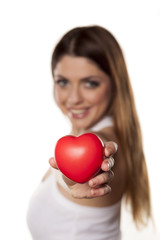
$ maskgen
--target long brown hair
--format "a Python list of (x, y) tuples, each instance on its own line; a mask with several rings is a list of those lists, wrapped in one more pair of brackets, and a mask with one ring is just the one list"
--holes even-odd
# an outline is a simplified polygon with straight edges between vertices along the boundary
[(74, 28), (64, 35), (55, 48), (52, 57), (52, 74), (58, 61), (65, 55), (76, 56), (80, 56), (88, 58), (96, 63), (98, 67), (110, 76), (112, 84), (112, 102), (107, 114), (111, 114), (113, 117), (116, 134), (120, 141), (127, 168), (127, 178), (126, 201), (131, 206), (133, 218), (137, 226), (140, 224), (145, 224), (151, 215), (151, 207), (150, 200), (149, 183), (147, 171), (143, 149), (141, 131), (136, 109), (132, 90), (125, 62), (122, 51), (118, 43), (112, 34), (107, 30), (99, 26), (90, 26), (86, 27), (82, 27)]

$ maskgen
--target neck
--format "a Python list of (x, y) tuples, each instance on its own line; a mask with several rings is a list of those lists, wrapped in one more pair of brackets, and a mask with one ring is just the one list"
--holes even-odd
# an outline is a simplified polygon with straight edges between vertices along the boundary
[(90, 131), (96, 132), (101, 130), (102, 129), (106, 127), (112, 127), (113, 125), (113, 120), (111, 116), (106, 116), (104, 117), (95, 124), (92, 126), (86, 129), (81, 129), (83, 128), (78, 129), (73, 126), (72, 125), (72, 129), (71, 134), (75, 136), (77, 136), (87, 131), (89, 132)]

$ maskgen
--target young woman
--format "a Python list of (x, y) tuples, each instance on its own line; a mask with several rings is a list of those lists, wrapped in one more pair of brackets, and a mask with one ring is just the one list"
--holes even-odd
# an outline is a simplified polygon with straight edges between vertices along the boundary
[[(99, 26), (91, 26), (87, 27), (79, 27), (71, 30), (64, 35), (55, 48), (52, 57), (52, 70), (54, 82), (54, 94), (55, 100), (61, 111), (69, 118), (72, 128), (70, 134), (77, 136), (87, 132), (91, 132), (99, 136), (104, 143), (104, 154), (105, 158), (101, 167), (101, 172), (86, 183), (80, 184), (72, 181), (60, 173), (54, 158), (49, 159), (51, 167), (31, 200), (30, 207), (28, 213), (28, 224), (34, 239), (75, 239), (116, 240), (121, 239), (120, 226), (120, 213), (121, 201), (123, 196), (130, 205), (132, 212), (133, 218), (137, 226), (141, 224), (145, 224), (151, 215), (150, 199), (148, 178), (142, 143), (141, 131), (136, 110), (132, 91), (123, 54), (118, 43), (111, 33), (105, 29)], [(116, 154), (117, 147), (116, 142), (118, 145), (118, 150)], [(114, 153), (115, 163), (113, 157)]]

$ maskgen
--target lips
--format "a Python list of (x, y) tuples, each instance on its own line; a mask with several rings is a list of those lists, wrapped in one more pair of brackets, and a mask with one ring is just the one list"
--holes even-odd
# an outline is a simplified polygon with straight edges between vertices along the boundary
[(86, 108), (84, 109), (69, 109), (69, 111), (68, 112), (70, 117), (78, 119), (81, 119), (85, 117), (89, 114), (90, 110), (90, 108)]

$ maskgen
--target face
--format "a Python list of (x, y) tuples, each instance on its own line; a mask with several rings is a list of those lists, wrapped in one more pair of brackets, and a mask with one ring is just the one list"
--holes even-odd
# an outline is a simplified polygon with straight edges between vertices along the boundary
[(77, 131), (81, 131), (82, 129), (86, 129), (92, 126), (97, 122), (105, 115), (106, 115), (107, 109), (111, 100), (111, 84), (109, 76), (102, 71), (95, 63), (84, 57), (76, 57), (65, 55), (57, 64), (53, 73), (54, 77), (54, 92), (55, 100), (57, 104), (64, 114), (70, 119), (72, 126), (72, 130)]

